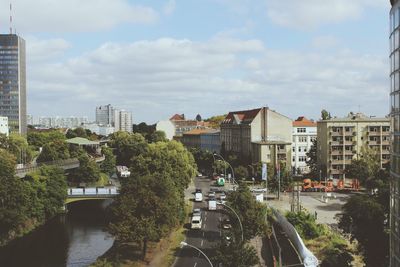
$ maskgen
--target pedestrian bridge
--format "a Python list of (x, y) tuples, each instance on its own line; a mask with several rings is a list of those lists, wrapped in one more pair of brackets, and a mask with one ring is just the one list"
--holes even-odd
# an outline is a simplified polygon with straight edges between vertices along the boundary
[(96, 200), (111, 199), (115, 197), (115, 196), (119, 194), (118, 189), (118, 188), (114, 186), (112, 187), (103, 187), (81, 188), (68, 188), (67, 191), (67, 197), (64, 204), (68, 204), (74, 202), (88, 200)]

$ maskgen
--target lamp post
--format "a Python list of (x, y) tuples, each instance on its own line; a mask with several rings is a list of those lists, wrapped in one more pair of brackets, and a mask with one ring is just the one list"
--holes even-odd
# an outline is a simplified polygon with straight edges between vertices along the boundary
[(239, 222), (239, 223), (241, 230), (241, 237), (243, 243), (244, 241), (244, 235), (242, 223), (239, 216), (238, 215), (233, 208), (221, 202), (219, 202), (216, 204), (222, 205), (231, 210), (236, 216)]
[[(214, 152), (213, 155), (213, 156), (217, 156), (221, 158), (230, 168), (232, 173), (232, 177), (235, 184), (236, 182), (234, 172), (234, 171), (230, 163), (225, 160), (222, 156)], [(226, 176), (226, 168), (225, 170), (225, 178)]]
[(207, 256), (203, 251), (196, 247), (187, 243), (182, 241), (180, 244), (182, 245), (180, 246), (187, 246), (192, 248), (198, 251), (206, 258), (209, 263), (211, 267), (213, 267), (213, 265), (209, 258)]

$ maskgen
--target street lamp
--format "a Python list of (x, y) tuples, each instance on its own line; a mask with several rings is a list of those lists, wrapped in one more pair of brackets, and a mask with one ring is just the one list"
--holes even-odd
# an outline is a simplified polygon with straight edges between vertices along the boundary
[(211, 267), (213, 267), (213, 265), (209, 258), (207, 256), (203, 251), (198, 248), (183, 241), (179, 244), (182, 246), (187, 246), (192, 248), (198, 251), (206, 258), (209, 263)]
[[(236, 183), (237, 185), (235, 178), (234, 171), (230, 163), (225, 160), (222, 156), (214, 152), (213, 155), (214, 159), (215, 161), (215, 157), (214, 156), (218, 156), (219, 157), (227, 164), (228, 164), (231, 170), (234, 183)], [(224, 167), (225, 171), (225, 178), (226, 176), (226, 170)]]
[(232, 211), (236, 216), (239, 222), (239, 223), (241, 230), (241, 236), (242, 242), (244, 242), (244, 238), (243, 229), (242, 223), (239, 216), (238, 215), (233, 208), (221, 202), (217, 202), (217, 204), (222, 205), (226, 207)]

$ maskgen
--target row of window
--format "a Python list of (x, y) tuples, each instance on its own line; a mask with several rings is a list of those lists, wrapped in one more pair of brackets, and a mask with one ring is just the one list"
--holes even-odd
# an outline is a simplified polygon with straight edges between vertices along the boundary
[[(297, 142), (303, 143), (307, 143), (308, 141), (308, 137), (306, 136), (293, 136), (293, 142), (296, 142), (297, 139)], [(314, 142), (317, 138), (316, 136), (310, 136), (310, 142)]]
[[(307, 157), (305, 156), (299, 156), (298, 158), (298, 162), (306, 162), (307, 161)], [(296, 158), (294, 155), (292, 158), (293, 163), (294, 162), (296, 162)]]
[[(306, 146), (299, 146), (298, 148), (298, 152), (307, 152), (308, 150)], [(295, 152), (296, 152), (296, 147), (292, 147), (292, 151)]]

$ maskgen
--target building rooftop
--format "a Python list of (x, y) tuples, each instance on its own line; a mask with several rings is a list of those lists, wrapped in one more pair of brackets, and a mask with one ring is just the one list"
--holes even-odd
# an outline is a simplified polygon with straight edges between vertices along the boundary
[(193, 129), (193, 130), (183, 133), (183, 135), (198, 135), (203, 134), (216, 133), (220, 132), (220, 131), (213, 129)]
[(237, 111), (229, 112), (228, 114), (222, 122), (223, 123), (232, 123), (235, 121), (242, 123), (246, 123), (248, 124), (252, 122), (257, 115), (261, 110), (261, 108), (256, 108), (258, 109), (247, 110), (241, 111)]
[(391, 120), (387, 117), (380, 117), (371, 116), (369, 117), (362, 113), (355, 113), (351, 112), (345, 117), (340, 118), (334, 117), (330, 119), (317, 121), (319, 122), (317, 123), (330, 122), (350, 122), (354, 121), (361, 122), (382, 121), (388, 122)]
[(181, 121), (185, 120), (185, 118), (184, 114), (177, 114), (173, 115), (170, 119), (172, 121)]
[(97, 141), (92, 141), (85, 138), (80, 137), (76, 137), (71, 139), (66, 140), (67, 143), (73, 144), (81, 146), (90, 145), (99, 145), (99, 142)]
[(303, 116), (299, 116), (294, 122), (293, 120), (293, 127), (316, 127), (317, 125), (317, 123), (312, 120), (310, 120)]

